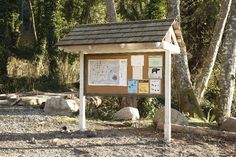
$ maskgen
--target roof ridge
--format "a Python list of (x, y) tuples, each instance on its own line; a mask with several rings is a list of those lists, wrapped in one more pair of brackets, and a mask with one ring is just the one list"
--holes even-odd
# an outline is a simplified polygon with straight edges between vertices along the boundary
[(103, 23), (87, 24), (81, 24), (77, 25), (77, 27), (75, 28), (81, 27), (85, 27), (89, 26), (90, 27), (103, 26), (107, 26), (116, 24), (119, 25), (131, 24), (146, 23), (161, 22), (172, 22), (175, 20), (172, 18), (168, 18), (166, 19), (150, 19), (142, 20), (132, 21), (116, 22)]

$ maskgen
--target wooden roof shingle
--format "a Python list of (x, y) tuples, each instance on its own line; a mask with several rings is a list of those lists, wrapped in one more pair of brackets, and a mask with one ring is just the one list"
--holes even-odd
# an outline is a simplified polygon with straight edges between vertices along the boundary
[(58, 46), (64, 46), (85, 45), (108, 44), (131, 43), (157, 42), (161, 42), (164, 37), (173, 23), (175, 19), (165, 19), (163, 20), (147, 20), (128, 22), (109, 23), (105, 24), (94, 24), (80, 25), (69, 33), (56, 44)]

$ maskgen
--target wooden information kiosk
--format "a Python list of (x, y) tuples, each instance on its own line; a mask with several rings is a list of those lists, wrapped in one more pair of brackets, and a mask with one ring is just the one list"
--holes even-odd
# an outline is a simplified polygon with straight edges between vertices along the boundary
[(134, 95), (141, 96), (165, 96), (165, 112), (164, 137), (166, 141), (171, 141), (171, 58), (171, 54), (176, 54), (180, 53), (180, 48), (184, 46), (184, 44), (178, 23), (172, 19), (166, 19), (164, 20), (149, 20), (129, 22), (119, 23), (114, 23), (87, 25), (80, 25), (63, 38), (57, 45), (59, 48), (63, 49), (67, 52), (80, 54), (80, 130), (86, 130), (85, 107), (85, 96), (107, 96), (105, 95), (120, 96)]

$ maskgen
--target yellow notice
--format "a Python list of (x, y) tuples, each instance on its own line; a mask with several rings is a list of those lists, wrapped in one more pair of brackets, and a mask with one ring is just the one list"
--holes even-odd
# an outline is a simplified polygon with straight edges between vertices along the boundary
[(150, 93), (149, 92), (149, 81), (147, 80), (140, 80), (139, 83), (139, 93), (146, 94)]

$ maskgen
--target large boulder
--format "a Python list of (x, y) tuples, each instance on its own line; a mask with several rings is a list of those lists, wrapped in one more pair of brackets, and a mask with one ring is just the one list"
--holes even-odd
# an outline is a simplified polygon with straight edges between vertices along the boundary
[(220, 130), (228, 131), (232, 132), (236, 132), (236, 117), (226, 117), (228, 118), (224, 118), (222, 121), (222, 123), (220, 127)]
[[(188, 122), (185, 116), (183, 115), (178, 111), (174, 109), (171, 109), (171, 123), (176, 124), (182, 125), (186, 125), (187, 127), (188, 123)], [(164, 124), (164, 114), (165, 108), (163, 107), (158, 110), (156, 112), (153, 119), (153, 122), (155, 126), (162, 127)]]
[(113, 119), (116, 120), (138, 120), (140, 117), (139, 112), (137, 108), (130, 107), (127, 107), (123, 108), (114, 114)]
[(49, 114), (53, 114), (60, 115), (70, 116), (74, 114), (73, 113), (78, 111), (79, 109), (79, 101), (74, 99), (70, 99), (56, 98), (50, 98), (52, 99), (48, 99), (45, 104), (44, 111)]

